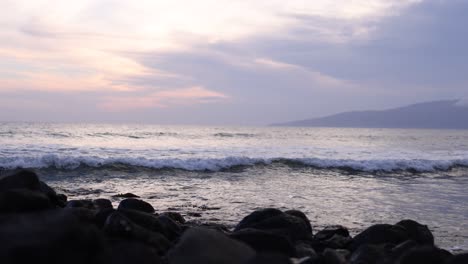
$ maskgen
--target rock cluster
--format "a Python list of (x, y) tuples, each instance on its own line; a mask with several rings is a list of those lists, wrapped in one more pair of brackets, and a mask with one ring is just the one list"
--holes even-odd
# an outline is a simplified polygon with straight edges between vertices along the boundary
[(123, 194), (118, 208), (114, 208), (110, 200), (105, 199), (68, 201), (66, 196), (57, 193), (30, 171), (23, 171), (0, 179), (0, 263), (110, 263), (167, 263), (174, 264), (195, 263), (260, 264), (264, 263), (329, 264), (369, 264), (373, 263), (384, 264), (398, 263), (403, 264), (455, 264), (468, 263), (468, 254), (453, 255), (449, 252), (434, 245), (434, 238), (428, 227), (412, 220), (404, 220), (394, 224), (379, 224), (371, 226), (352, 238), (344, 226), (330, 226), (317, 232), (313, 231), (309, 220), (305, 214), (296, 210), (283, 211), (271, 208), (254, 211), (239, 222), (233, 230), (217, 225), (187, 223), (183, 216), (175, 212), (157, 212), (151, 205), (132, 194)]

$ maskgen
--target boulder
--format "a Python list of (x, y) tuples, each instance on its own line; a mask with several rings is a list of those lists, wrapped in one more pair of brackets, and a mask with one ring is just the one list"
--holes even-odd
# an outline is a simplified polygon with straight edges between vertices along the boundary
[(267, 219), (274, 216), (283, 214), (283, 212), (277, 209), (273, 208), (268, 208), (264, 209), (261, 209), (253, 212), (248, 215), (241, 220), (235, 228), (235, 231), (250, 227)]
[(346, 227), (339, 225), (336, 225), (332, 226), (328, 226), (321, 230), (315, 234), (314, 238), (320, 240), (327, 240), (331, 238), (335, 235), (339, 235), (343, 237), (350, 237), (350, 235), (348, 230)]
[(139, 211), (122, 209), (118, 209), (117, 211), (129, 219), (134, 223), (148, 230), (162, 234), (168, 239), (172, 240), (179, 236), (181, 232), (181, 228), (174, 222), (166, 217), (160, 218), (157, 216)]
[(410, 239), (416, 242), (421, 245), (429, 245), (433, 246), (434, 244), (434, 239), (433, 235), (429, 229), (426, 225), (423, 225), (413, 220), (403, 220), (399, 222), (395, 225), (403, 226), (406, 229)]
[(220, 232), (203, 228), (191, 228), (184, 232), (178, 243), (175, 247), (170, 250), (167, 255), (170, 264), (184, 264), (188, 263), (199, 264), (219, 264), (217, 263), (231, 264), (246, 263), (255, 256), (255, 252), (252, 248), (245, 244), (236, 240), (232, 239)]
[(0, 213), (9, 213), (28, 212), (44, 210), (53, 208), (52, 204), (48, 197), (42, 193), (37, 191), (33, 191), (26, 189), (13, 189), (0, 192)]
[(23, 170), (14, 174), (4, 177), (0, 179), (0, 192), (2, 191), (14, 189), (19, 189), (38, 190), (42, 187), (37, 174), (31, 171)]
[(65, 213), (61, 210), (52, 210), (30, 213), (9, 215), (8, 217), (3, 217), (0, 227), (0, 258), (2, 264), (33, 263), (66, 264), (98, 263), (99, 257), (104, 248), (104, 240), (103, 235), (93, 224), (85, 224), (79, 221), (74, 215)]
[(403, 227), (398, 225), (380, 224), (376, 224), (366, 229), (359, 234), (355, 236), (350, 246), (351, 252), (358, 248), (362, 245), (367, 244), (399, 244), (409, 239), (406, 229)]
[(90, 200), (71, 200), (67, 202), (65, 207), (68, 208), (82, 208), (91, 209), (95, 209), (94, 203)]
[(384, 263), (389, 263), (390, 259), (390, 254), (389, 250), (383, 245), (373, 245), (365, 244), (362, 245), (352, 253), (349, 259), (350, 264)]
[(166, 216), (170, 218), (174, 221), (178, 223), (179, 224), (185, 224), (186, 222), (186, 221), (183, 216), (179, 213), (175, 212), (165, 212), (160, 215), (162, 215)]
[(304, 240), (308, 240), (312, 238), (312, 233), (303, 218), (295, 216), (291, 214), (287, 214), (275, 209), (265, 209), (253, 212), (242, 220), (234, 230), (237, 231), (248, 228), (258, 229), (285, 236), (293, 242)]
[(96, 209), (101, 210), (108, 209), (112, 209), (113, 207), (112, 203), (111, 201), (107, 199), (100, 198), (92, 201), (93, 204)]
[(112, 239), (106, 249), (103, 255), (102, 259), (102, 263), (107, 264), (126, 264), (130, 263), (139, 264), (156, 264), (163, 263), (160, 256), (158, 254), (157, 250), (143, 243), (136, 241), (129, 241), (121, 239)]
[(322, 254), (322, 262), (326, 264), (345, 264), (347, 263), (345, 258), (340, 254), (338, 253), (333, 249), (328, 248), (324, 250), (324, 251)]
[(411, 249), (402, 256), (398, 262), (400, 264), (443, 264), (450, 260), (453, 256), (449, 252), (433, 246), (420, 246)]
[(153, 213), (156, 211), (155, 210), (152, 205), (142, 200), (130, 198), (129, 199), (125, 199), (120, 202), (118, 208), (119, 209), (127, 209), (139, 211), (147, 213)]
[(464, 264), (468, 263), (468, 253), (464, 253), (462, 254), (455, 255), (446, 263), (449, 264)]
[(141, 197), (132, 193), (123, 193), (121, 194), (117, 194), (112, 196), (112, 197), (119, 198), (139, 198)]
[(156, 232), (153, 232), (134, 223), (126, 217), (119, 212), (115, 211), (110, 214), (107, 218), (104, 224), (103, 229), (105, 233), (109, 235), (114, 237), (127, 239), (144, 243), (151, 246), (156, 249), (159, 254), (163, 255), (170, 248), (171, 244), (164, 235)]
[(309, 233), (312, 234), (313, 232), (312, 225), (311, 227), (310, 221), (306, 215), (302, 212), (298, 210), (288, 210), (284, 212), (287, 214), (289, 214), (295, 216), (302, 219), (306, 224), (309, 230)]
[(296, 255), (296, 252), (294, 247), (291, 243), (286, 237), (264, 231), (255, 229), (246, 228), (235, 232), (230, 235), (230, 237), (245, 243), (251, 247), (258, 252), (273, 252), (282, 254), (288, 256), (292, 257)]
[[(257, 254), (246, 263), (247, 264), (293, 264), (293, 263), (289, 257), (276, 253), (259, 253), (261, 254)], [(296, 263), (298, 262), (293, 262)]]

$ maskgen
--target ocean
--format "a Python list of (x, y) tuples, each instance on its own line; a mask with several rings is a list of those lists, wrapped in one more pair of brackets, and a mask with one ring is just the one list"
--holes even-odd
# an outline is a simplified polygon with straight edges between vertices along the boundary
[(137, 124), (64, 124), (42, 123), (0, 123), (0, 175), (5, 175), (22, 168), (33, 169), (46, 182), (71, 199), (108, 198), (115, 194), (131, 192), (151, 203), (159, 211), (176, 211), (193, 220), (221, 223), (231, 227), (253, 210), (266, 207), (300, 210), (307, 214), (315, 231), (327, 225), (341, 224), (349, 228), (354, 235), (374, 223), (395, 223), (403, 219), (413, 219), (429, 226), (439, 246), (455, 251), (468, 249), (468, 130), (444, 130), (333, 128), (166, 126)]

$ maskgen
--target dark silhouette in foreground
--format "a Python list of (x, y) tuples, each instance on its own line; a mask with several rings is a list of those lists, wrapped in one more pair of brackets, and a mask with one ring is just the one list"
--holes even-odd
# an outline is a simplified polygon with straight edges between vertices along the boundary
[(468, 263), (468, 254), (453, 255), (449, 252), (434, 245), (434, 238), (428, 227), (412, 220), (404, 220), (394, 224), (378, 224), (370, 227), (353, 237), (344, 226), (331, 226), (315, 233), (306, 215), (296, 210), (283, 211), (272, 208), (257, 210), (242, 219), (234, 229), (230, 230), (222, 225), (187, 221), (177, 212), (156, 212), (151, 205), (141, 200), (123, 197), (117, 209), (113, 208), (111, 201), (106, 199), (68, 201), (65, 195), (58, 194), (32, 172), (23, 171), (0, 179), (0, 263), (137, 263), (170, 263), (174, 264), (191, 263), (228, 263), (237, 264), (270, 263), (337, 264), (348, 263), (453, 264)]

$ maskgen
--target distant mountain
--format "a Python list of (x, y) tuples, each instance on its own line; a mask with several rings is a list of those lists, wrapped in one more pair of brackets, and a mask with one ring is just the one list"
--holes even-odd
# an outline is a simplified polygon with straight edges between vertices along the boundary
[(345, 112), (320, 118), (316, 118), (275, 124), (272, 126), (300, 126), (323, 127), (345, 127), (368, 128), (420, 128), (449, 129), (468, 129), (468, 106), (464, 106), (458, 104), (459, 100), (447, 100), (443, 101), (439, 101), (420, 103), (393, 109), (378, 111), (361, 111)]

